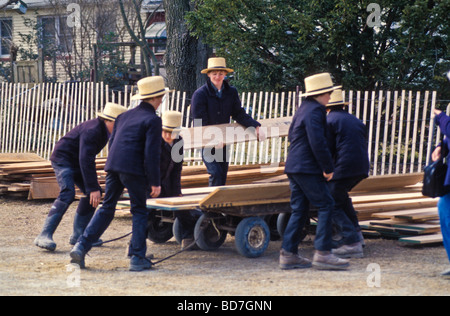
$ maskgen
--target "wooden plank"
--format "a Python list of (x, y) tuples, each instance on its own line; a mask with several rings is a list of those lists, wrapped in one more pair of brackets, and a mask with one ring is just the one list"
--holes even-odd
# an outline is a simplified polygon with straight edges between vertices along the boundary
[(437, 200), (430, 198), (421, 198), (417, 199), (405, 200), (391, 201), (387, 202), (383, 201), (374, 203), (370, 203), (358, 204), (354, 205), (357, 212), (367, 211), (378, 212), (382, 212), (396, 210), (401, 210), (416, 209), (422, 207), (424, 208), (427, 207), (437, 206)]
[(396, 215), (395, 218), (401, 219), (405, 219), (409, 221), (424, 221), (428, 220), (439, 219), (439, 216), (437, 208), (435, 210), (423, 212), (422, 213), (408, 214)]
[(403, 243), (420, 245), (433, 244), (441, 243), (443, 242), (443, 238), (442, 234), (433, 234), (431, 235), (420, 236), (414, 237), (408, 237), (400, 238), (399, 241)]
[(387, 220), (385, 221), (370, 221), (370, 226), (379, 226), (396, 228), (401, 229), (406, 229), (419, 231), (424, 234), (434, 233), (440, 231), (440, 224), (433, 221), (428, 222), (424, 223), (412, 223), (405, 220)]
[[(148, 199), (147, 202), (147, 208), (168, 211), (177, 211), (190, 210), (194, 210), (198, 208), (198, 204), (194, 204), (174, 205), (170, 205), (157, 203), (156, 200), (152, 199)], [(121, 208), (131, 208), (131, 204), (129, 200), (122, 200), (124, 201), (120, 201), (116, 204)]]
[(60, 189), (55, 177), (54, 179), (50, 179), (42, 181), (37, 182), (35, 181), (31, 181), (31, 184), (28, 197), (29, 200), (40, 199), (53, 199), (57, 198), (60, 192)]
[(398, 218), (397, 216), (405, 215), (418, 214), (430, 211), (437, 211), (435, 207), (431, 207), (433, 208), (414, 209), (406, 210), (399, 210), (387, 212), (377, 213), (372, 214), (372, 217), (377, 218), (393, 219)]
[[(254, 129), (248, 129), (236, 123), (231, 124), (223, 124), (210, 126), (194, 127), (182, 130), (180, 134), (184, 141), (184, 150), (193, 149), (210, 148), (215, 146), (220, 143), (227, 145), (257, 140)], [(289, 131), (290, 124), (292, 120), (292, 117), (284, 117), (273, 119), (261, 120), (261, 128), (264, 132), (267, 138), (280, 137), (287, 136)]]
[(387, 175), (371, 177), (365, 179), (358, 184), (351, 192), (372, 191), (383, 190), (391, 188), (398, 188), (416, 184), (423, 180), (423, 173), (412, 173), (414, 174), (394, 175)]
[(219, 187), (200, 202), (200, 207), (208, 209), (208, 208), (227, 207), (251, 205), (255, 205), (275, 203), (285, 203), (290, 201), (290, 191), (289, 184), (285, 183), (275, 184), (251, 185), (233, 186)]
[(32, 153), (0, 153), (0, 164), (9, 164), (27, 162), (33, 162), (44, 161), (44, 159), (36, 154)]
[(198, 195), (190, 195), (181, 197), (163, 198), (159, 198), (155, 199), (155, 203), (167, 205), (178, 205), (193, 204), (197, 204), (207, 196), (207, 194), (200, 194)]
[(353, 196), (352, 198), (353, 204), (357, 204), (366, 203), (386, 201), (386, 202), (391, 201), (406, 200), (422, 198), (423, 196), (421, 192), (404, 193), (400, 192), (399, 193), (389, 194), (375, 194), (369, 195)]

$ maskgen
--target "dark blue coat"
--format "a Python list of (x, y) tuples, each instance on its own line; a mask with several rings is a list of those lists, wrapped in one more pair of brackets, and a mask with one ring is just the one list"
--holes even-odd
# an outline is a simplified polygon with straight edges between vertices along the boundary
[(179, 138), (175, 140), (172, 146), (171, 146), (162, 139), (161, 154), (160, 166), (161, 174), (161, 192), (160, 197), (174, 197), (181, 196), (182, 192), (181, 187), (181, 178), (183, 163), (183, 159), (177, 159), (175, 162), (172, 155), (172, 150), (176, 150), (177, 157), (183, 157), (184, 152), (182, 144), (183, 140), (180, 136)]
[[(442, 148), (441, 151), (444, 155), (449, 152), (448, 158), (447, 156), (447, 161), (450, 161), (450, 146), (448, 138), (450, 138), (450, 117), (445, 114), (447, 113), (443, 112), (438, 115), (435, 116), (435, 122), (440, 128), (442, 132), (445, 136), (445, 138), (441, 146), (445, 146), (447, 148)], [(450, 168), (448, 168), (446, 176), (445, 183), (443, 183), (447, 186), (450, 186)]]
[(157, 115), (155, 110), (151, 104), (142, 102), (139, 106), (120, 115), (116, 120), (113, 132), (111, 136), (109, 153), (107, 161), (104, 169), (109, 172), (125, 173), (140, 176), (147, 176), (148, 186), (160, 186), (160, 160), (161, 146), (162, 124), (161, 120)]
[(109, 136), (105, 123), (100, 118), (87, 121), (79, 125), (74, 128), (57, 142), (50, 159), (51, 161), (61, 165), (67, 166), (81, 171), (82, 176), (86, 192), (86, 194), (101, 190), (98, 182), (95, 159), (98, 154), (107, 144)]
[(289, 132), (289, 137), (290, 145), (285, 167), (285, 173), (294, 173), (315, 174), (332, 173), (334, 170), (331, 154), (329, 150), (326, 135), (326, 114), (325, 107), (312, 98), (307, 98), (298, 109), (295, 114), (292, 121)]
[[(225, 124), (230, 123), (230, 117), (232, 117), (236, 122), (245, 127), (257, 127), (262, 125), (248, 115), (242, 107), (237, 89), (224, 81), (224, 86), (221, 98), (216, 95), (216, 91), (213, 86), (209, 78), (208, 78), (206, 84), (194, 92), (192, 99), (192, 106), (191, 111), (193, 119), (201, 119), (202, 123), (202, 126)], [(200, 126), (197, 122), (196, 126)]]
[(346, 111), (340, 109), (330, 111), (327, 117), (327, 129), (328, 141), (333, 159), (335, 168), (333, 180), (337, 180), (352, 177), (367, 177), (369, 172), (370, 165), (369, 163), (367, 137), (367, 128), (360, 120)]

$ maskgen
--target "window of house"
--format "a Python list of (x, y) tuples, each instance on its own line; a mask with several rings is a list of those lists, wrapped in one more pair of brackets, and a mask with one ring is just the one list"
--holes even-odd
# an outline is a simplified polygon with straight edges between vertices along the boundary
[(12, 41), (12, 19), (0, 19), (0, 57), (9, 57), (10, 53), (10, 49)]
[(49, 17), (42, 17), (39, 19), (40, 21), (42, 32), (42, 36), (41, 40), (45, 50), (49, 53), (64, 54), (71, 53), (73, 48), (73, 35), (72, 30), (67, 24), (67, 16), (53, 16)]

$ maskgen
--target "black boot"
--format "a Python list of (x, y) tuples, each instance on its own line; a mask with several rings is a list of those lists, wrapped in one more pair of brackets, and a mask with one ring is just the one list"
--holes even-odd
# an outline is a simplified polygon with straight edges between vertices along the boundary
[[(94, 215), (96, 209), (91, 206), (89, 198), (82, 198), (79, 203), (76, 214), (75, 213), (73, 232), (70, 238), (69, 242), (71, 245), (75, 245), (80, 237), (84, 232), (90, 221)], [(96, 247), (97, 245), (101, 246), (103, 242), (99, 239), (93, 246)]]
[(74, 264), (78, 265), (80, 268), (81, 269), (85, 269), (85, 257), (87, 253), (86, 249), (78, 242), (72, 250), (71, 249), (70, 255), (71, 259), (71, 263)]
[[(86, 228), (90, 222), (94, 214), (84, 216), (80, 215), (78, 213), (75, 215), (74, 222), (74, 229), (71, 237), (70, 238), (69, 243), (74, 246), (77, 242), (80, 236), (82, 236)], [(91, 246), (96, 247), (101, 247), (103, 244), (103, 240), (99, 239)]]
[(90, 215), (83, 216), (76, 213), (74, 220), (74, 224), (72, 236), (70, 238), (69, 243), (74, 246), (77, 242), (79, 237), (83, 234), (93, 215), (94, 214)]
[(50, 251), (54, 251), (57, 245), (53, 240), (53, 235), (61, 221), (64, 214), (64, 212), (51, 212), (46, 219), (42, 231), (39, 236), (35, 239), (34, 244), (39, 247)]

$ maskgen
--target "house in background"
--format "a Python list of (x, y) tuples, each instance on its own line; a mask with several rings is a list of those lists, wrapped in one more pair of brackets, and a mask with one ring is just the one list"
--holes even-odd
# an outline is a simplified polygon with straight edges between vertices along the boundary
[[(0, 10), (0, 65), (3, 69), (0, 73), (0, 77), (8, 73), (7, 66), (12, 68), (11, 61), (17, 64), (23, 61), (39, 60), (42, 64), (42, 70), (45, 75), (46, 80), (62, 82), (67, 81), (86, 81), (95, 78), (102, 80), (107, 76), (114, 81), (114, 77), (123, 79), (128, 77), (128, 71), (140, 74), (141, 56), (141, 51), (133, 42), (124, 24), (120, 8), (116, 0), (22, 0), (26, 5), (26, 10), (19, 10), (15, 4)], [(164, 11), (161, 0), (145, 0), (139, 13), (140, 17), (146, 24), (146, 36), (161, 67), (164, 53), (166, 40)], [(128, 23), (138, 33), (138, 17), (131, 0), (123, 0)], [(92, 76), (95, 68), (101, 75)], [(165, 75), (162, 68), (161, 74)]]

